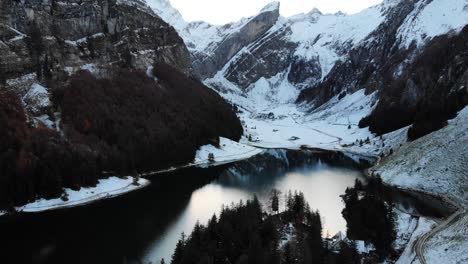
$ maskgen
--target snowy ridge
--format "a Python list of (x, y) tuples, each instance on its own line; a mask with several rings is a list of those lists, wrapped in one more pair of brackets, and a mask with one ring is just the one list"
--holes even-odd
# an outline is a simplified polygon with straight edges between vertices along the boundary
[(262, 9), (261, 9), (260, 13), (267, 12), (269, 12), (277, 10), (280, 8), (280, 3), (281, 2), (276, 1), (272, 2), (268, 4)]
[(358, 44), (363, 40), (383, 22), (385, 18), (384, 14), (385, 6), (378, 5), (364, 10), (359, 13), (351, 15), (333, 14), (328, 14), (324, 15), (316, 9), (309, 13), (304, 15), (297, 15), (286, 21), (291, 27), (292, 33), (290, 36), (290, 40), (299, 44), (299, 46), (296, 50), (295, 55), (309, 59), (316, 57), (320, 58), (320, 63), (322, 67), (322, 79), (326, 76), (334, 65), (341, 57), (342, 49), (344, 44), (350, 48)]
[(404, 47), (408, 47), (414, 42), (419, 46), (424, 45), (422, 44), (436, 36), (444, 34), (451, 31), (458, 32), (468, 23), (468, 4), (466, 0), (424, 0), (418, 2), (416, 8), (406, 19), (404, 23), (398, 30), (398, 37), (402, 40), (401, 45)]
[[(305, 14), (301, 14), (287, 18), (280, 17), (275, 25), (260, 38), (244, 47), (226, 63), (222, 69), (213, 77), (204, 81), (209, 86), (221, 93), (228, 100), (246, 109), (256, 112), (269, 106), (274, 107), (282, 104), (295, 102), (300, 90), (310, 84), (324, 79), (338, 61), (344, 60), (347, 51), (363, 42), (385, 19), (386, 10), (396, 4), (392, 2), (374, 6), (354, 15), (336, 14), (322, 14), (319, 10), (315, 9)], [(252, 71), (268, 63), (268, 56), (285, 56), (284, 52), (291, 49), (291, 47), (285, 47), (280, 54), (275, 50), (264, 53), (258, 58), (257, 50), (280, 37), (286, 43), (293, 43), (292, 52), (295, 61), (301, 60), (315, 64), (319, 67), (320, 71), (318, 78), (312, 76), (301, 82), (295, 84), (291, 82), (290, 73), (291, 66), (284, 71), (272, 72), (270, 76), (252, 80), (249, 87), (242, 89), (237, 83), (227, 80), (228, 76), (236, 73), (239, 66), (245, 64), (247, 59), (255, 57), (258, 62), (250, 66)], [(226, 37), (239, 31), (251, 19), (245, 19), (236, 23), (230, 24), (223, 27), (213, 26), (203, 22), (193, 23), (180, 32), (193, 54), (202, 53), (209, 56)], [(274, 10), (278, 8), (277, 4), (272, 3), (262, 10)], [(241, 79), (243, 74), (238, 74)], [(291, 65), (295, 62), (291, 61)]]
[(173, 7), (169, 1), (170, 0), (146, 0), (147, 5), (154, 11), (154, 13), (164, 20), (167, 23), (171, 25), (178, 31), (183, 30), (186, 26), (187, 24), (178, 10)]
[[(350, 15), (341, 13), (331, 14), (324, 14), (316, 9), (304, 14), (300, 14), (290, 17), (280, 17), (275, 25), (265, 34), (260, 38), (245, 46), (213, 77), (204, 81), (225, 95), (226, 99), (240, 99), (233, 102), (245, 108), (251, 108), (251, 105), (265, 105), (265, 98), (271, 99), (270, 105), (281, 104), (285, 101), (295, 101), (290, 98), (280, 99), (274, 94), (296, 94), (298, 90), (321, 81), (325, 79), (337, 62), (347, 60), (348, 52), (353, 48), (371, 43), (374, 38), (372, 34), (386, 21), (391, 10), (400, 4), (403, 0), (386, 0), (379, 4), (368, 8), (358, 13)], [(419, 46), (433, 37), (452, 31), (456, 32), (466, 25), (468, 20), (468, 6), (465, 0), (417, 0), (414, 9), (405, 19), (396, 34), (402, 48), (409, 46), (414, 40)], [(320, 70), (320, 76), (308, 79), (303, 83), (292, 83), (288, 77), (289, 69), (278, 72), (271, 72), (266, 76), (249, 80), (250, 87), (244, 92), (246, 86), (235, 88), (236, 82), (226, 80), (229, 75), (245, 62), (242, 58), (255, 57), (257, 49), (270, 41), (275, 41), (274, 36), (283, 36), (283, 41), (296, 44), (293, 48), (293, 60), (300, 60), (317, 65)], [(195, 61), (210, 59), (218, 47), (232, 35), (238, 33), (253, 17), (244, 19), (222, 26), (218, 26), (203, 22), (185, 22), (179, 12), (171, 6), (168, 0), (147, 0), (148, 5), (152, 7), (154, 11), (166, 21), (175, 27), (184, 40), (192, 54)], [(280, 8), (279, 2), (271, 2), (261, 10), (260, 14), (276, 10)], [(268, 58), (256, 57), (260, 66), (252, 65), (251, 72), (268, 62)], [(285, 56), (273, 49), (270, 56)], [(281, 86), (276, 78), (282, 75)], [(234, 95), (227, 95), (229, 90), (233, 91)], [(264, 89), (268, 81), (270, 88)], [(281, 89), (277, 93), (272, 90)], [(260, 103), (254, 98), (260, 98)], [(196, 54), (203, 54), (201, 58)], [(261, 92), (257, 87), (263, 88)]]

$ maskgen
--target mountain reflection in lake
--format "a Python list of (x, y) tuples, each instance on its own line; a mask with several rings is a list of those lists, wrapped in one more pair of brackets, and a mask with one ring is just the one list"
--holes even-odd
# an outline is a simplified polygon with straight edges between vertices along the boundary
[(204, 224), (213, 213), (219, 213), (222, 205), (227, 205), (251, 198), (255, 193), (264, 203), (271, 188), (303, 191), (307, 200), (313, 209), (319, 209), (324, 219), (324, 236), (327, 231), (332, 235), (339, 230), (345, 230), (345, 223), (341, 216), (343, 205), (339, 196), (361, 175), (354, 162), (340, 153), (326, 152), (294, 151), (273, 150), (244, 161), (222, 167), (207, 169), (189, 169), (150, 177), (152, 184), (147, 188), (116, 198), (81, 207), (33, 214), (21, 214), (0, 218), (0, 233), (4, 242), (0, 252), (1, 263), (87, 263), (158, 263), (163, 256), (168, 262), (181, 232), (190, 233), (197, 220)]
[(151, 245), (147, 249), (144, 260), (154, 262), (162, 258), (169, 259), (182, 232), (189, 234), (198, 220), (204, 225), (214, 213), (219, 213), (223, 205), (228, 205), (252, 198), (256, 194), (266, 207), (267, 205), (269, 192), (274, 188), (281, 190), (284, 195), (289, 190), (302, 191), (313, 210), (319, 210), (323, 218), (323, 225), (324, 235), (328, 234), (333, 235), (339, 231), (346, 231), (346, 223), (340, 214), (344, 206), (339, 195), (343, 195), (347, 187), (353, 186), (356, 177), (363, 180), (362, 172), (357, 169), (349, 169), (326, 164), (319, 159), (305, 162), (292, 169), (287, 159), (271, 160), (274, 165), (262, 159), (254, 164), (250, 163), (238, 164), (231, 167), (217, 179), (193, 192), (187, 205), (181, 214), (177, 216), (160, 237)]

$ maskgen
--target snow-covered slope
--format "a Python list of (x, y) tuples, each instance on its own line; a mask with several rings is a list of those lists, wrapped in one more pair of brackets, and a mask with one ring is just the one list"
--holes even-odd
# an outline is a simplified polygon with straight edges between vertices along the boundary
[(347, 15), (339, 13), (335, 14), (322, 14), (319, 10), (315, 9), (307, 14), (294, 16), (285, 21), (291, 26), (291, 33), (289, 37), (291, 41), (300, 44), (293, 55), (302, 57), (308, 60), (318, 58), (322, 69), (322, 79), (329, 73), (335, 62), (345, 56), (345, 52), (351, 47), (359, 43), (363, 40), (382, 23), (385, 18), (385, 12), (389, 6), (381, 5), (377, 5), (364, 10), (359, 13), (351, 15)]
[[(265, 106), (265, 101), (275, 105), (293, 102), (302, 89), (316, 85), (324, 80), (338, 62), (353, 63), (357, 58), (349, 52), (362, 46), (369, 50), (373, 50), (375, 46), (386, 46), (392, 43), (381, 43), (382, 36), (386, 34), (393, 38), (403, 50), (415, 41), (420, 46), (433, 37), (451, 32), (459, 32), (468, 22), (468, 6), (465, 0), (414, 0), (410, 1), (396, 0), (386, 0), (379, 4), (368, 8), (356, 14), (349, 15), (341, 13), (331, 14), (323, 14), (317, 9), (290, 17), (271, 17), (274, 23), (265, 25), (268, 30), (263, 34), (256, 35), (247, 43), (238, 40), (238, 35), (243, 34), (244, 38), (252, 32), (245, 30), (252, 21), (267, 14), (273, 14), (281, 8), (278, 2), (272, 2), (259, 11), (259, 15), (221, 26), (212, 25), (205, 22), (185, 22), (177, 10), (171, 6), (169, 0), (146, 0), (149, 6), (168, 23), (174, 26), (184, 40), (192, 54), (194, 72), (207, 83), (238, 105), (249, 108), (253, 105)], [(221, 51), (225, 49), (229, 56), (217, 56)], [(355, 87), (354, 91), (368, 87)]]
[(145, 0), (148, 5), (154, 12), (154, 13), (160, 17), (166, 22), (171, 25), (177, 30), (179, 31), (185, 28), (187, 25), (179, 11), (173, 7), (169, 1), (170, 0)]
[(455, 219), (455, 221), (447, 227), (429, 239), (425, 248), (425, 257), (427, 263), (439, 263), (452, 264), (465, 263), (468, 259), (468, 253), (467, 249), (468, 241), (468, 214), (466, 213), (459, 216), (459, 219)]
[[(280, 17), (275, 25), (260, 38), (243, 48), (212, 77), (205, 80), (205, 83), (212, 87), (222, 94), (225, 98), (250, 111), (257, 112), (280, 105), (289, 104), (294, 104), (301, 89), (311, 84), (319, 82), (330, 72), (336, 62), (345, 58), (348, 50), (362, 42), (385, 18), (385, 13), (389, 5), (380, 5), (365, 10), (355, 15), (333, 14), (323, 14), (316, 9), (306, 14), (302, 14), (287, 18)], [(206, 55), (210, 53), (209, 49), (205, 50)], [(203, 51), (203, 46), (198, 49)]]
[(394, 153), (395, 154), (383, 159), (375, 169), (375, 172), (381, 175), (384, 181), (405, 188), (418, 189), (449, 196), (461, 205), (468, 206), (468, 135), (468, 107), (465, 107), (456, 118), (450, 121), (448, 126), (440, 130), (430, 134), (417, 140), (404, 145)]

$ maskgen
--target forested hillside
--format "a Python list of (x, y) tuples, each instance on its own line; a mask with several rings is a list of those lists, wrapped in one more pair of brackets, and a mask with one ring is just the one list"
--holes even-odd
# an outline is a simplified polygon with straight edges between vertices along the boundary
[(77, 189), (81, 186), (95, 185), (98, 178), (103, 177), (103, 171), (110, 172), (114, 175), (126, 175), (155, 170), (192, 162), (196, 151), (200, 146), (218, 141), (219, 136), (238, 141), (243, 132), (242, 127), (231, 106), (218, 95), (199, 82), (187, 77), (176, 69), (165, 64), (157, 64), (154, 71), (156, 77), (149, 77), (143, 72), (127, 70), (117, 70), (111, 77), (98, 78), (86, 71), (78, 71), (71, 79), (67, 87), (58, 86), (52, 90), (55, 109), (61, 109), (62, 117), (59, 133), (41, 124), (33, 128), (28, 124), (22, 103), (16, 94), (2, 90), (0, 98), (1, 153), (0, 158), (0, 209), (32, 201), (39, 197), (59, 197), (64, 187)]

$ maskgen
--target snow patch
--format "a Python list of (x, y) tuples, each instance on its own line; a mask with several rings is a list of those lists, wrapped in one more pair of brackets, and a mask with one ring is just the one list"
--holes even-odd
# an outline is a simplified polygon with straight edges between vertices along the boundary
[(33, 83), (33, 84), (29, 90), (22, 99), (27, 109), (33, 113), (38, 113), (40, 110), (45, 108), (51, 105), (50, 99), (50, 95), (47, 89), (43, 86), (37, 83)]
[[(419, 263), (419, 261), (416, 255), (414, 248), (416, 243), (419, 238), (431, 230), (436, 224), (434, 221), (426, 218), (421, 218), (418, 219), (418, 221), (417, 226), (413, 233), (412, 233), (409, 241), (405, 249), (396, 263), (398, 264), (402, 264), (415, 263), (414, 261), (418, 261), (417, 263)], [(434, 262), (437, 263), (439, 262)]]
[[(261, 153), (263, 150), (250, 146), (233, 141), (226, 138), (220, 137), (220, 144), (219, 148), (212, 145), (206, 145), (201, 147), (197, 152), (195, 157), (194, 164), (200, 167), (207, 167), (219, 165), (229, 163), (240, 160), (246, 159)], [(212, 154), (214, 159), (210, 161), (209, 155)]]
[[(16, 207), (16, 211), (21, 212), (39, 212), (60, 209), (74, 207), (83, 205), (95, 202), (99, 200), (107, 199), (122, 195), (129, 192), (146, 187), (150, 184), (150, 181), (142, 178), (138, 179), (136, 186), (134, 183), (134, 178), (130, 177), (124, 178), (111, 177), (107, 179), (100, 179), (96, 187), (82, 188), (77, 191), (70, 189), (64, 189), (64, 193), (68, 196), (68, 201), (65, 201), (60, 198), (47, 200), (45, 199), (40, 199), (20, 207)], [(0, 212), (0, 215), (5, 214), (5, 212)]]

